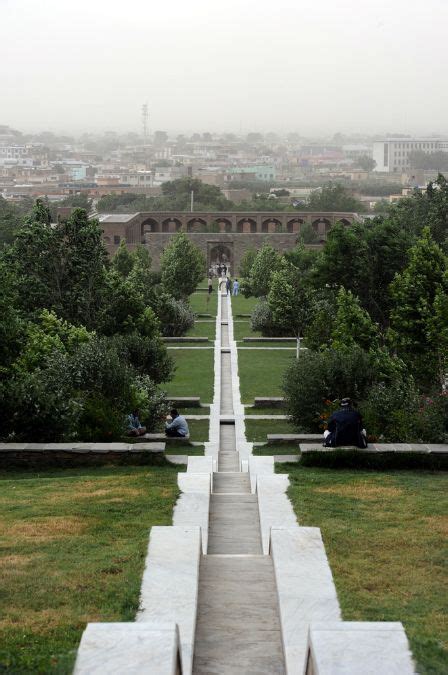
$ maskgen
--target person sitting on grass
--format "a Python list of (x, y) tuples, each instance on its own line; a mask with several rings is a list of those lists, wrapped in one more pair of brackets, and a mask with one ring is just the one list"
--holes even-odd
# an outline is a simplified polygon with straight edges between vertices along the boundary
[(167, 421), (165, 425), (165, 435), (169, 437), (180, 437), (184, 438), (189, 436), (189, 428), (186, 420), (176, 409), (172, 409), (169, 416), (166, 417)]
[(366, 431), (363, 427), (362, 418), (359, 412), (352, 407), (352, 402), (350, 398), (342, 398), (340, 409), (332, 414), (328, 421), (328, 428), (324, 433), (324, 447), (333, 447), (356, 446), (360, 448), (367, 448), (367, 436)]
[(135, 409), (128, 417), (128, 424), (127, 435), (132, 436), (143, 436), (146, 432), (146, 427), (142, 426), (139, 420), (139, 409)]

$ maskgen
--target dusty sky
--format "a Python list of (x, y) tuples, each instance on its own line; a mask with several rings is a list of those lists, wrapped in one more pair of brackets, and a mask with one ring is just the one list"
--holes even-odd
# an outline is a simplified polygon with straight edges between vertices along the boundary
[(304, 134), (344, 132), (369, 132), (448, 133), (448, 0), (235, 0), (0, 0), (0, 122), (27, 131), (50, 129), (60, 131), (106, 130), (141, 131), (141, 104), (148, 101), (151, 130), (162, 129), (172, 132), (211, 131), (297, 131)]

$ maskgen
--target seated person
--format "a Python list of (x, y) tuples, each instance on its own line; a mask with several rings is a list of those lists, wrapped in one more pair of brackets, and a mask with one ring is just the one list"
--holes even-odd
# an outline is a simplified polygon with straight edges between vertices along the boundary
[(367, 448), (366, 432), (363, 428), (362, 418), (359, 412), (352, 407), (352, 403), (350, 398), (343, 398), (341, 401), (341, 408), (330, 416), (328, 423), (328, 429), (324, 433), (324, 447), (332, 447), (355, 446), (362, 448)]
[(179, 414), (179, 413), (176, 409), (172, 409), (165, 425), (165, 432), (166, 436), (171, 437), (182, 437), (184, 438), (189, 436), (189, 430), (187, 422), (183, 416)]
[(128, 417), (128, 422), (127, 435), (132, 436), (143, 436), (146, 432), (146, 428), (140, 424), (139, 417), (139, 410), (135, 409)]

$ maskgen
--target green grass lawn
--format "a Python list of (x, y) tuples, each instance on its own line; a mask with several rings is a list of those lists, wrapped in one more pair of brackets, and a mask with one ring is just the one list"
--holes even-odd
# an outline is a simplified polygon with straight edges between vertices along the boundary
[(245, 407), (245, 416), (258, 415), (285, 415), (287, 411), (283, 408), (273, 408)]
[(88, 622), (109, 622), (132, 621), (136, 613), (149, 532), (152, 525), (171, 525), (172, 511), (178, 493), (177, 478), (178, 467), (168, 465), (164, 467), (124, 467), (71, 469), (25, 473), (1, 473), (0, 478), (0, 563), (2, 580), (0, 598), (0, 672), (11, 673), (71, 673), (81, 635)]
[(167, 445), (165, 451), (165, 455), (183, 455), (194, 456), (198, 455), (200, 456), (204, 455), (204, 445), (192, 446), (194, 445), (187, 446), (183, 446)]
[(202, 313), (210, 313), (215, 318), (217, 311), (217, 293), (215, 292), (210, 295), (207, 293), (201, 292), (197, 292), (192, 294), (189, 298), (189, 302), (193, 312), (197, 314)]
[(277, 472), (289, 472), (291, 483), (289, 493), (301, 526), (320, 526), (334, 577), (344, 621), (403, 621), (420, 674), (446, 673), (448, 660), (448, 623), (446, 581), (448, 506), (448, 477), (446, 473), (412, 472), (371, 472), (306, 468), (290, 465), (277, 465)]
[(234, 330), (234, 340), (241, 340), (245, 337), (257, 337), (261, 336), (261, 332), (252, 331), (251, 326), (250, 320), (242, 322), (239, 320), (233, 324)]
[(241, 396), (243, 403), (252, 403), (255, 397), (275, 397), (284, 396), (281, 388), (283, 375), (287, 367), (295, 356), (294, 351), (246, 350), (238, 349), (238, 361), (240, 382)]
[(168, 350), (175, 362), (176, 369), (172, 380), (159, 386), (168, 392), (168, 397), (173, 396), (199, 396), (201, 399), (201, 403), (210, 403), (213, 399), (214, 369), (214, 353), (213, 349), (183, 349), (179, 350)]
[(201, 322), (196, 321), (193, 327), (188, 330), (185, 337), (191, 336), (198, 337), (207, 337), (211, 340), (215, 340), (216, 328), (216, 324), (214, 320), (213, 321)]
[(258, 298), (251, 297), (246, 299), (243, 295), (239, 294), (238, 296), (232, 296), (231, 303), (232, 301), (232, 310), (233, 318), (235, 319), (237, 314), (250, 314), (254, 308), (258, 301)]
[(286, 420), (260, 420), (246, 419), (245, 421), (246, 435), (248, 441), (266, 441), (267, 434), (295, 433), (295, 427)]
[(281, 444), (269, 444), (262, 446), (254, 446), (253, 451), (253, 455), (297, 455), (299, 452), (299, 444), (289, 445), (283, 443)]

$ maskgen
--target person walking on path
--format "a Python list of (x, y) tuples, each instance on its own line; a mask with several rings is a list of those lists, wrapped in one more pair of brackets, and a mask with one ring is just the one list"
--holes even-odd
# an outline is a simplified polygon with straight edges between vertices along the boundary
[(237, 296), (239, 291), (239, 284), (238, 279), (235, 279), (233, 283), (233, 296)]
[(227, 277), (226, 280), (226, 295), (229, 295), (229, 293), (231, 289), (231, 282), (230, 278)]
[(208, 294), (210, 295), (212, 293), (213, 289), (213, 281), (211, 275), (208, 278)]

